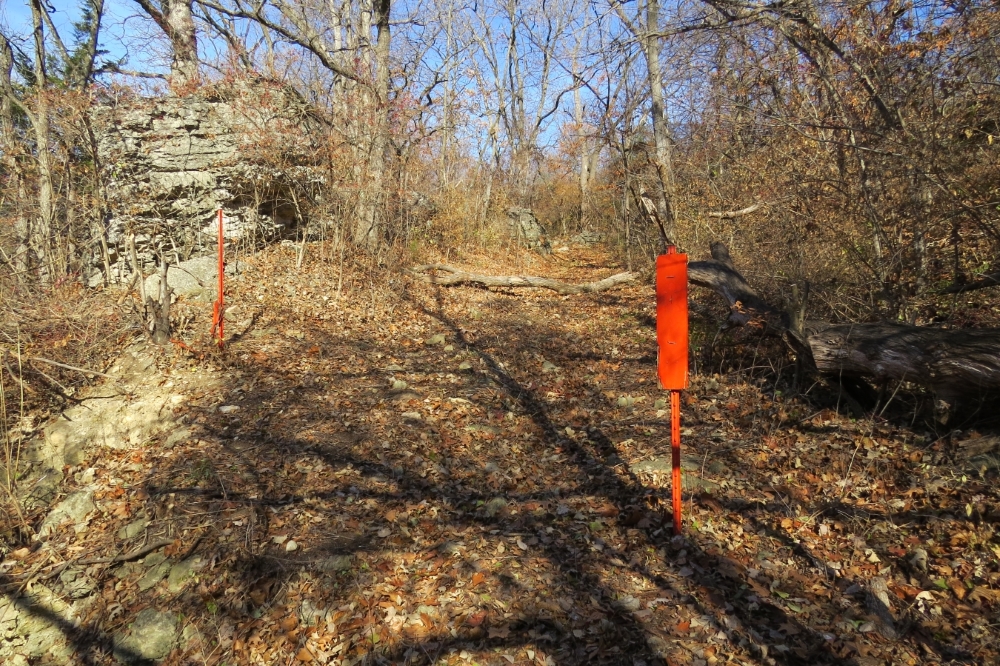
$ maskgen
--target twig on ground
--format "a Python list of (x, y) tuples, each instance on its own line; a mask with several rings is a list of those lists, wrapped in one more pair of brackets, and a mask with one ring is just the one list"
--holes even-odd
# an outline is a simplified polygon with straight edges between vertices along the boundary
[(95, 375), (111, 379), (115, 379), (113, 377), (105, 373), (78, 367), (54, 361), (41, 357), (36, 356), (27, 359), (33, 361), (37, 361), (58, 367), (79, 372), (86, 374)]

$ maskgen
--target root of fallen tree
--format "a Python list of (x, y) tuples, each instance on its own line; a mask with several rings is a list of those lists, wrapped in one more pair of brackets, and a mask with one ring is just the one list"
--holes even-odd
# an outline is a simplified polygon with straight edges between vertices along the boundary
[(568, 283), (550, 278), (531, 276), (491, 276), (466, 272), (450, 265), (438, 264), (430, 264), (413, 267), (409, 269), (410, 274), (419, 279), (433, 284), (444, 285), (476, 284), (489, 287), (507, 287), (514, 288), (533, 287), (549, 289), (564, 295), (600, 292), (636, 281), (639, 277), (639, 273), (623, 272), (598, 281), (579, 284)]

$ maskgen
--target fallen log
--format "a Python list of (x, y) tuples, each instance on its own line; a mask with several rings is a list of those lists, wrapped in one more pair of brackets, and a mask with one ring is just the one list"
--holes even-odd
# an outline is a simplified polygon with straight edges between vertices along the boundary
[(983, 275), (976, 281), (969, 283), (956, 283), (940, 291), (941, 294), (958, 294), (1000, 285), (1000, 272), (994, 272), (994, 273)]
[(758, 324), (767, 332), (783, 336), (796, 353), (814, 370), (822, 374), (843, 377), (906, 381), (930, 388), (945, 401), (962, 396), (979, 396), (1000, 389), (1000, 329), (944, 329), (885, 322), (850, 324), (832, 324), (825, 322), (806, 322), (797, 330), (793, 330), (790, 316), (763, 300), (734, 266), (727, 248), (720, 242), (711, 245), (712, 260), (689, 263), (689, 280), (694, 284), (711, 289), (725, 299), (731, 311), (727, 327)]
[(601, 292), (635, 281), (640, 277), (638, 273), (624, 272), (593, 282), (576, 284), (568, 283), (550, 278), (531, 276), (493, 276), (471, 273), (446, 264), (429, 264), (409, 268), (409, 273), (418, 279), (437, 285), (477, 284), (489, 287), (505, 287), (516, 288), (533, 287), (549, 289), (564, 295)]
[[(688, 263), (689, 283), (713, 290), (727, 302), (731, 312), (724, 328), (753, 326), (768, 334), (781, 336), (804, 363), (806, 368), (821, 374), (840, 378), (906, 381), (928, 387), (946, 402), (965, 396), (979, 396), (1000, 390), (1000, 329), (970, 329), (958, 330), (915, 326), (888, 322), (849, 324), (833, 324), (826, 322), (805, 322), (793, 324), (794, 317), (763, 299), (736, 268), (725, 244), (718, 242), (711, 244), (711, 259)], [(471, 273), (446, 264), (428, 264), (408, 269), (416, 278), (438, 285), (478, 284), (483, 286), (518, 288), (530, 287), (550, 289), (564, 295), (600, 292), (640, 280), (640, 273), (624, 272), (594, 282), (575, 284), (538, 276), (494, 276)]]
[(690, 283), (712, 290), (724, 298), (731, 309), (726, 327), (744, 326), (753, 323), (763, 325), (780, 333), (788, 329), (790, 324), (787, 314), (772, 306), (759, 296), (753, 288), (734, 266), (727, 247), (722, 242), (713, 242), (710, 247), (712, 260), (688, 262), (688, 279)]

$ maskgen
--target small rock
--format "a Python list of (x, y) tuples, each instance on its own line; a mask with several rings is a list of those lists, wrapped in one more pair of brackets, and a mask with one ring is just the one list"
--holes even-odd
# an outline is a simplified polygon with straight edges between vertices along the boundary
[(471, 371), (472, 369), (472, 365), (469, 361), (464, 361), (460, 363), (458, 367), (460, 371)]
[(167, 449), (171, 449), (179, 443), (191, 437), (192, 433), (190, 429), (186, 428), (181, 428), (183, 429), (176, 430), (169, 435), (165, 441), (163, 446)]
[(391, 401), (399, 403), (406, 403), (412, 400), (417, 400), (421, 397), (415, 391), (408, 389), (401, 391), (391, 391), (387, 397)]
[(327, 615), (327, 609), (316, 606), (310, 599), (304, 599), (300, 605), (299, 612), (299, 617), (301, 622), (308, 626), (316, 625), (322, 619)]
[(631, 396), (626, 395), (624, 396), (620, 396), (617, 401), (617, 407), (628, 408), (633, 407), (635, 403), (635, 398)]
[(557, 371), (559, 367), (549, 361), (545, 360), (542, 365), (542, 369), (544, 373), (549, 373)]
[(136, 562), (127, 562), (113, 570), (115, 577), (119, 579), (123, 579), (135, 573), (142, 571), (142, 565)]
[(298, 549), (298, 544), (294, 540), (290, 540), (286, 543), (285, 548), (286, 552), (292, 552)]
[(928, 554), (926, 550), (922, 548), (915, 548), (911, 554), (910, 563), (917, 569), (922, 572), (926, 572), (928, 565)]
[(150, 523), (150, 520), (143, 518), (132, 522), (118, 530), (117, 535), (119, 539), (126, 540), (134, 538), (142, 534)]
[(115, 636), (114, 656), (125, 663), (136, 663), (148, 660), (159, 660), (167, 656), (174, 647), (178, 636), (176, 614), (167, 612), (161, 612), (151, 608), (139, 612), (129, 627), (129, 634)]
[(158, 565), (166, 560), (166, 556), (159, 552), (154, 552), (147, 556), (142, 560), (142, 565), (147, 568), (153, 567)]
[(140, 591), (145, 591), (154, 587), (170, 573), (172, 567), (171, 562), (164, 559), (151, 566), (148, 570), (138, 582), (137, 586)]
[(493, 517), (503, 510), (507, 507), (507, 503), (505, 499), (497, 497), (490, 500), (484, 505), (484, 511), (488, 517)]
[(460, 551), (459, 546), (455, 542), (451, 541), (446, 541), (439, 546), (437, 550), (442, 554), (449, 555), (457, 555)]
[(454, 346), (450, 344), (449, 344), (444, 347), (444, 351), (449, 352), (454, 351)]
[(405, 419), (411, 420), (418, 421), (422, 420), (421, 414), (418, 412), (409, 411), (401, 413), (401, 416)]
[(168, 590), (175, 593), (180, 591), (184, 587), (188, 580), (192, 577), (204, 566), (204, 562), (200, 556), (192, 556), (172, 566), (168, 576)]
[(320, 571), (333, 572), (349, 570), (352, 564), (352, 555), (334, 555), (317, 561), (315, 565)]
[(444, 334), (435, 334), (426, 340), (426, 344), (431, 345), (444, 344), (446, 339)]
[(69, 494), (63, 501), (56, 505), (43, 521), (39, 531), (39, 536), (43, 538), (52, 534), (61, 523), (68, 520), (79, 526), (90, 512), (94, 511), (96, 507), (93, 501), (94, 491), (92, 487)]
[(402, 391), (408, 388), (408, 383), (402, 380), (396, 379), (392, 381), (392, 391)]
[(397, 364), (390, 364), (384, 369), (388, 372), (400, 372), (405, 371), (403, 367)]
[(80, 567), (69, 567), (60, 574), (59, 578), (63, 585), (63, 590), (66, 595), (74, 599), (79, 599), (88, 596), (95, 588), (95, 583)]
[(618, 600), (620, 606), (628, 611), (638, 611), (641, 607), (641, 601), (633, 596), (625, 596)]
[(218, 411), (223, 414), (229, 414), (234, 412), (239, 411), (240, 407), (236, 405), (226, 405), (218, 407)]
[(95, 468), (91, 467), (83, 471), (75, 474), (74, 478), (78, 485), (87, 485), (93, 483), (96, 477), (96, 472)]

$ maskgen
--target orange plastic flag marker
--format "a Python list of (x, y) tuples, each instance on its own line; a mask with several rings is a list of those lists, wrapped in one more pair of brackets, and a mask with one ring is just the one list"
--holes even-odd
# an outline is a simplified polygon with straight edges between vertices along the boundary
[(688, 387), (688, 314), (687, 291), (687, 254), (677, 253), (675, 246), (667, 247), (667, 253), (657, 258), (656, 267), (657, 336), (658, 350), (657, 374), (661, 388), (671, 392), (672, 498), (674, 533), (681, 534), (682, 485), (680, 461), (680, 391)]
[(218, 211), (218, 296), (216, 301), (213, 305), (213, 322), (211, 336), (215, 338), (220, 349), (224, 347), (224, 269), (225, 265), (224, 254), (223, 213), (221, 207)]

